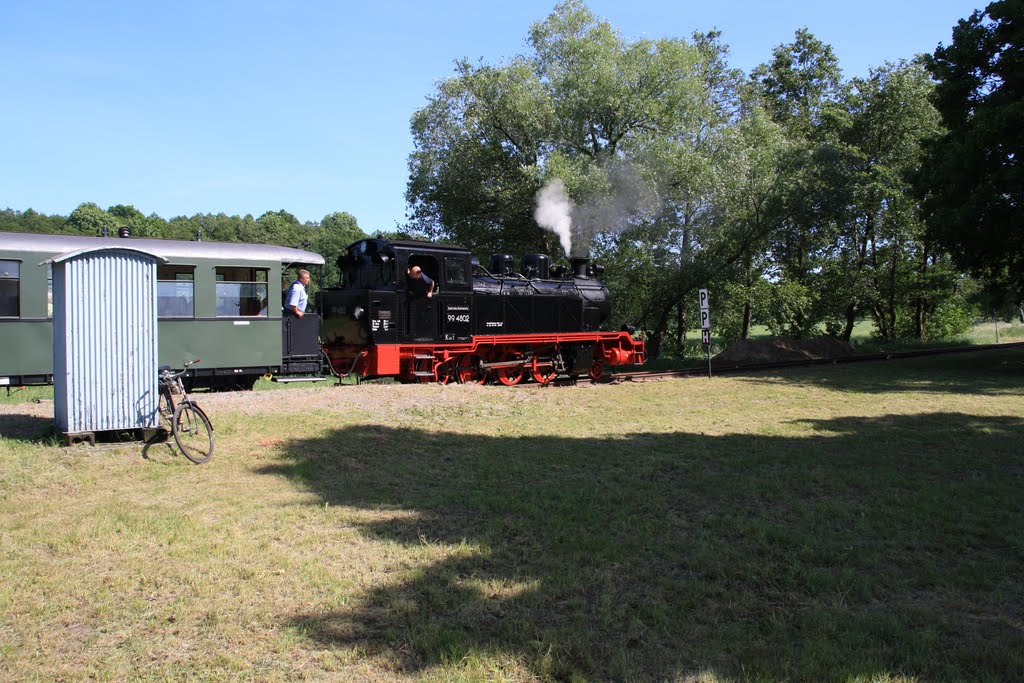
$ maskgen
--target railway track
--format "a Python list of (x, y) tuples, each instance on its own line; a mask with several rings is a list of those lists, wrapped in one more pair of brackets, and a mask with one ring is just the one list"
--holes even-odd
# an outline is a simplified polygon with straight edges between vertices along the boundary
[[(831, 365), (899, 360), (929, 356), (949, 355), (963, 353), (1013, 349), (1024, 349), (1024, 342), (1007, 343), (906, 351), (898, 351), (850, 356), (809, 359), (763, 363), (712, 365), (712, 375), (735, 374), (820, 365)], [(661, 371), (645, 371), (623, 372), (613, 374), (603, 381), (614, 382), (640, 381), (698, 376), (706, 376), (709, 368), (705, 365), (700, 367)], [(579, 378), (575, 383), (590, 382), (588, 378)]]

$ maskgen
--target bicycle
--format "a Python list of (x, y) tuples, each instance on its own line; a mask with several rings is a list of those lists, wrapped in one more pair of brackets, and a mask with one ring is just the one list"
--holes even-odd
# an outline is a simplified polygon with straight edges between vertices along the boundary
[[(212, 425), (207, 415), (187, 393), (182, 379), (186, 374), (190, 366), (198, 363), (199, 359), (185, 363), (182, 371), (174, 374), (170, 366), (159, 367), (159, 398), (158, 409), (163, 423), (170, 423), (170, 430), (179, 448), (188, 460), (196, 464), (205, 463), (211, 458), (214, 450), (214, 435)], [(176, 403), (175, 396), (180, 396)]]

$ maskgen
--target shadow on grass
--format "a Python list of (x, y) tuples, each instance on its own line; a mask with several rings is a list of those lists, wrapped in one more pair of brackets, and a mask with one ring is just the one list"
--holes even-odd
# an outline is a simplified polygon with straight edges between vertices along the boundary
[[(366, 537), (406, 547), (410, 563), (382, 560), (394, 572), (343, 610), (297, 614), (289, 625), (326, 647), (350, 647), (385, 658), (407, 671), (513, 660), (541, 679), (662, 680), (707, 673), (738, 680), (829, 680), (897, 674), (933, 681), (1018, 679), (1024, 668), (1024, 603), (1020, 567), (1023, 561), (1024, 418), (937, 414), (812, 422), (813, 435), (799, 439), (749, 435), (635, 434), (612, 440), (439, 434), (414, 429), (352, 428), (288, 445), (286, 462), (263, 471), (293, 479), (333, 505), (402, 513), (360, 526)], [(423, 546), (430, 546), (445, 559), (410, 570)]]
[(0, 436), (17, 440), (38, 443), (49, 443), (55, 440), (58, 434), (52, 418), (20, 414), (13, 414), (9, 415), (0, 415)]
[[(838, 391), (869, 393), (909, 392), (990, 395), (1010, 394), (1017, 395), (1024, 393), (1024, 349), (969, 352), (946, 355), (894, 360), (812, 366), (781, 371), (772, 370), (745, 375), (747, 381), (775, 383), (781, 380), (788, 383), (820, 386)], [(744, 377), (742, 372), (728, 372), (731, 377)], [(763, 373), (772, 373), (770, 379)]]

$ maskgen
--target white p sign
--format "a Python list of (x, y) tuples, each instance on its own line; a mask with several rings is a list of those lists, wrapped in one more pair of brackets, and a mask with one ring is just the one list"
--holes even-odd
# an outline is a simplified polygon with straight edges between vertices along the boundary
[(699, 308), (703, 311), (709, 309), (709, 296), (707, 288), (700, 288), (699, 291)]
[(710, 317), (708, 309), (702, 309), (700, 312), (701, 329), (706, 330), (710, 330)]

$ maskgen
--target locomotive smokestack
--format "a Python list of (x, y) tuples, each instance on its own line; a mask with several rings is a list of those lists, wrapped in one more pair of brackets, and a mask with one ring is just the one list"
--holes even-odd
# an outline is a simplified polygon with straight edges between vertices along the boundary
[(571, 265), (574, 278), (588, 278), (588, 269), (589, 257), (573, 257), (571, 260)]

